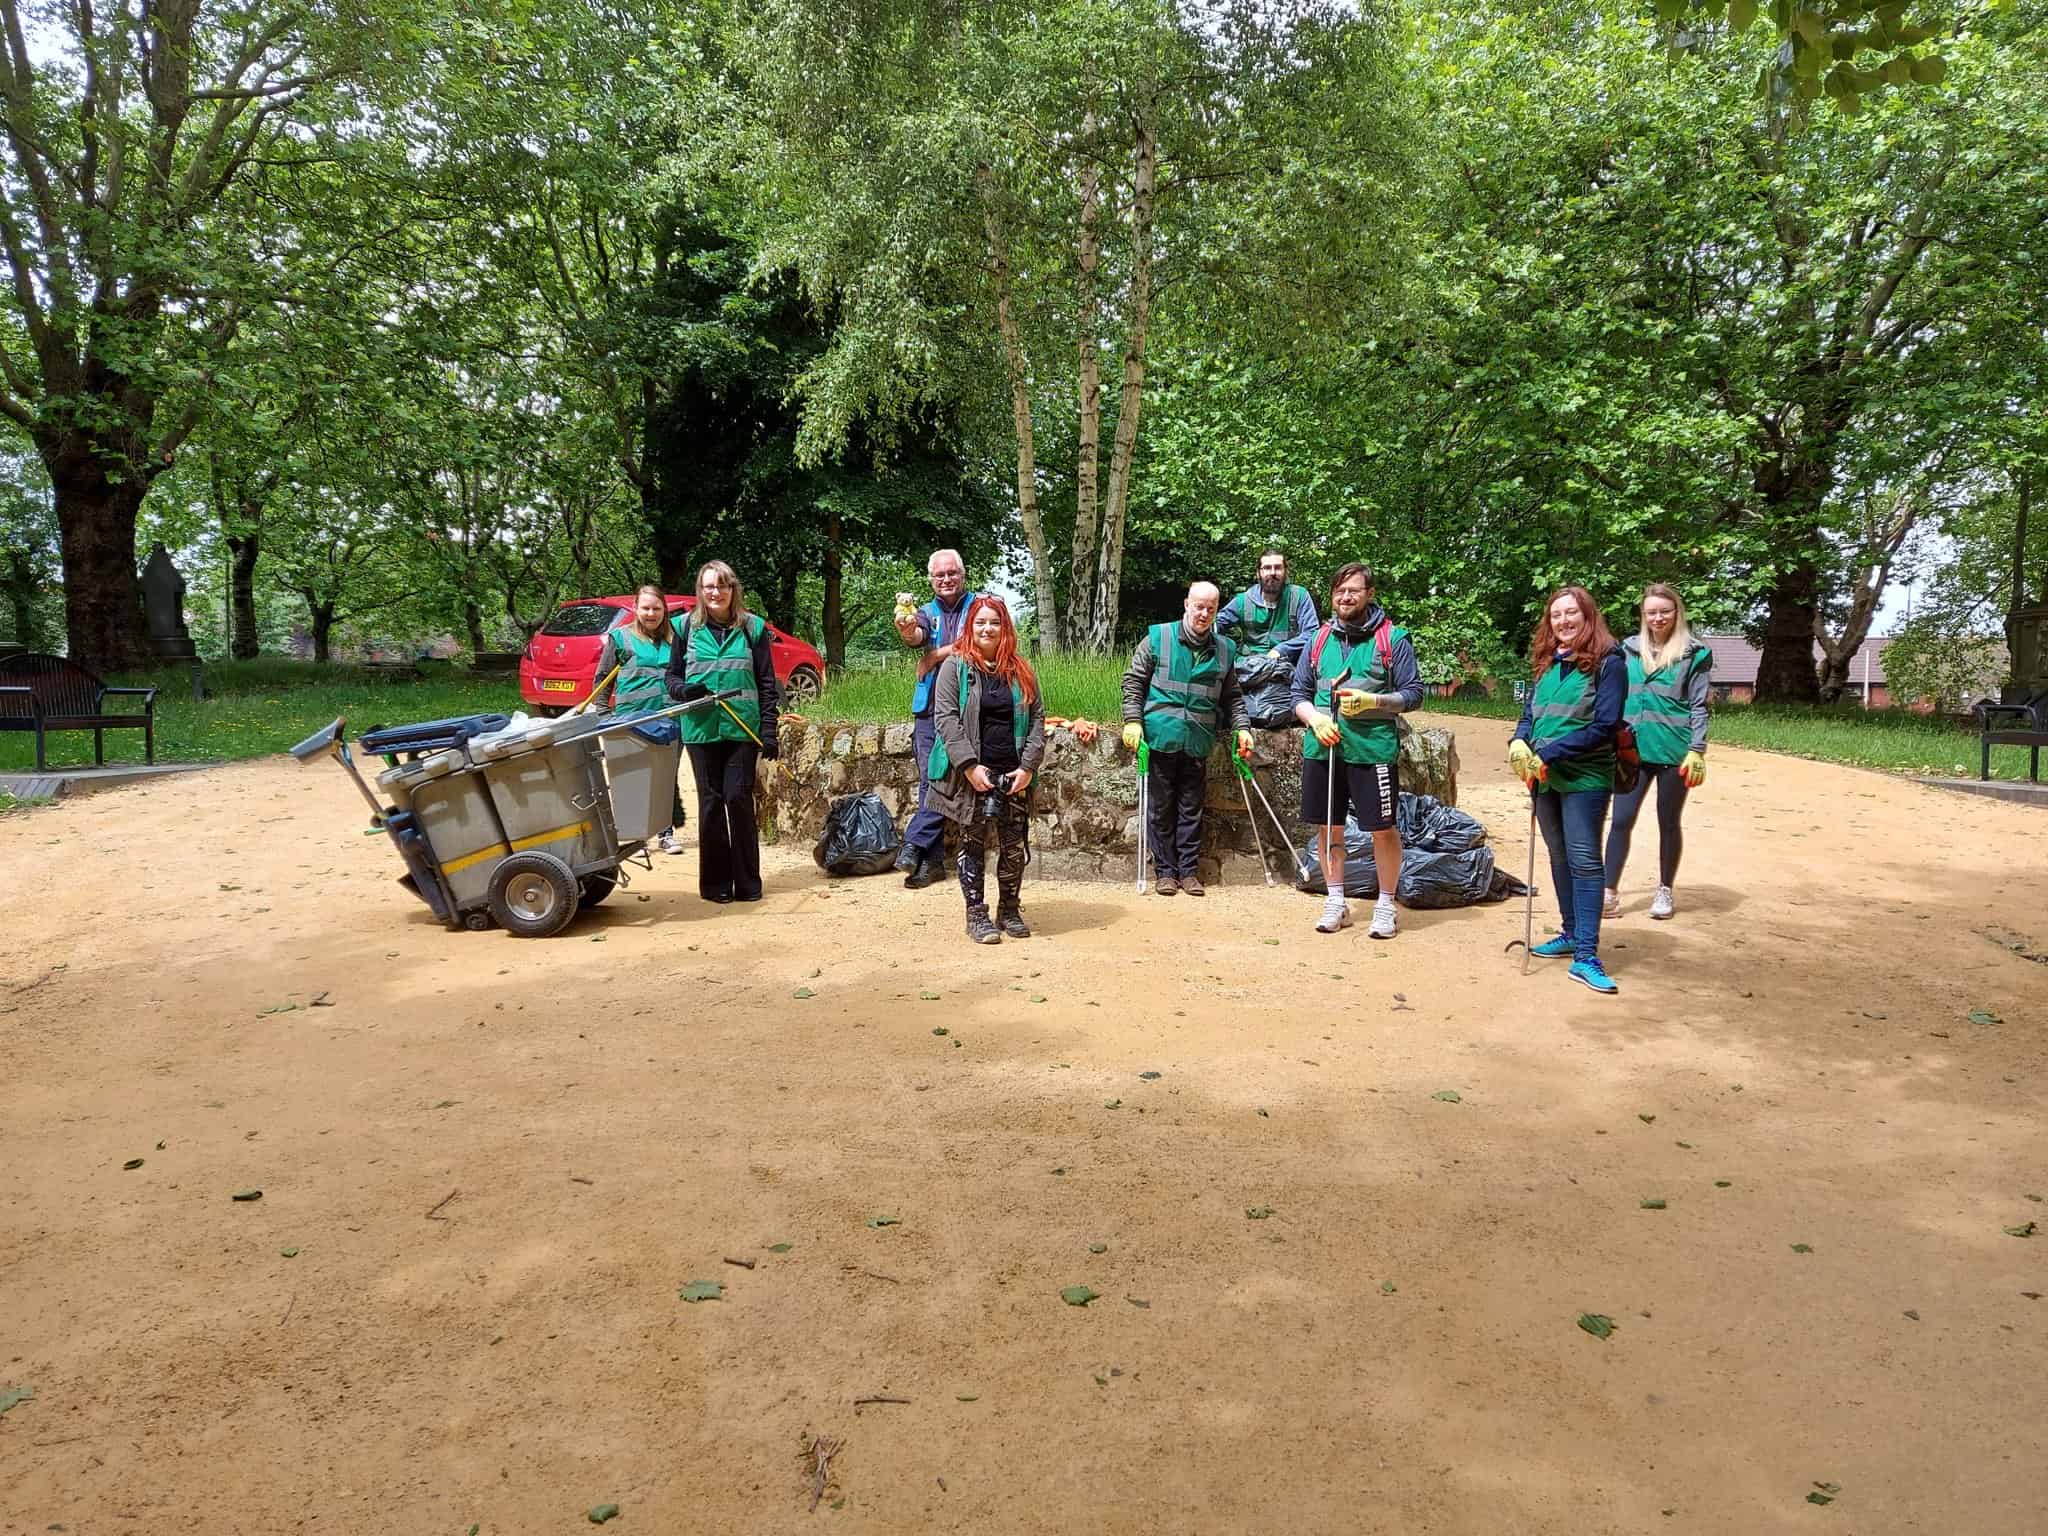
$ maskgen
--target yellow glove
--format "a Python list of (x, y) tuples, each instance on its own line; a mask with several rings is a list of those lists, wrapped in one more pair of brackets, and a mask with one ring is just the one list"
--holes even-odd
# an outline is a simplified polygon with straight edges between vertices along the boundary
[(1342, 736), (1339, 727), (1330, 715), (1320, 712), (1313, 712), (1309, 725), (1319, 743), (1326, 747), (1335, 747)]
[(1340, 712), (1347, 718), (1354, 718), (1368, 712), (1375, 704), (1375, 696), (1365, 691), (1344, 689), (1338, 692), (1337, 699)]
[(1136, 721), (1124, 724), (1122, 731), (1122, 741), (1125, 748), (1135, 754), (1143, 739), (1142, 725)]
[(1706, 776), (1706, 764), (1703, 754), (1690, 750), (1681, 761), (1679, 768), (1681, 778), (1688, 788), (1698, 788), (1704, 783)]
[(1253, 739), (1249, 730), (1238, 730), (1235, 735), (1236, 754), (1245, 761), (1249, 761), (1252, 755), (1253, 747)]
[(1534, 780), (1540, 761), (1533, 750), (1526, 741), (1518, 738), (1511, 742), (1508, 754), (1508, 761), (1511, 771), (1526, 785)]

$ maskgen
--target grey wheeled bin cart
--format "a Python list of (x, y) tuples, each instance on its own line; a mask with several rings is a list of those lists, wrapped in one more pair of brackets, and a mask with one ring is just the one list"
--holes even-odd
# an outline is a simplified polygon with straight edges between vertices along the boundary
[(647, 841), (672, 825), (680, 756), (679, 734), (673, 721), (666, 719), (647, 719), (626, 729), (604, 735), (604, 768), (609, 787), (616, 832), (622, 841)]

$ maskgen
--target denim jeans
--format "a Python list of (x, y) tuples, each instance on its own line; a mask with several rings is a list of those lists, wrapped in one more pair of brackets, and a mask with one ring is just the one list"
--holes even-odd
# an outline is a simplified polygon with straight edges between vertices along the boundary
[(936, 736), (934, 712), (929, 711), (913, 718), (913, 748), (918, 776), (917, 805), (906, 823), (903, 838), (904, 843), (930, 861), (943, 861), (945, 849), (945, 818), (928, 807), (929, 783), (927, 777), (927, 767)]
[(1602, 832), (1612, 793), (1606, 790), (1560, 793), (1545, 790), (1535, 796), (1535, 812), (1550, 858), (1552, 878), (1561, 913), (1561, 931), (1573, 940), (1575, 960), (1596, 959), (1603, 898)]

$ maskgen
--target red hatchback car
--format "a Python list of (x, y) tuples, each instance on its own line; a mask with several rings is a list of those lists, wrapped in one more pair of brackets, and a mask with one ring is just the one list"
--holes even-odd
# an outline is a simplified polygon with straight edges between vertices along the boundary
[[(519, 662), (521, 699), (547, 714), (558, 714), (585, 701), (596, 679), (596, 668), (607, 632), (631, 621), (636, 599), (635, 595), (575, 599), (562, 605), (530, 642)], [(825, 659), (810, 644), (769, 624), (774, 671), (784, 693), (784, 708), (800, 709), (817, 696), (825, 673)], [(667, 596), (670, 617), (695, 607), (695, 596)]]

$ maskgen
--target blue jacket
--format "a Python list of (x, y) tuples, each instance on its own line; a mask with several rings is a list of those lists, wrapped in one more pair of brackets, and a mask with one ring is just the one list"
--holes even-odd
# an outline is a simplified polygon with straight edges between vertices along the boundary
[[(1293, 635), (1277, 647), (1282, 658), (1291, 663), (1296, 661), (1311, 641), (1320, 623), (1313, 598), (1305, 587), (1298, 587), (1298, 595), (1294, 613), (1290, 616)], [(1229, 635), (1245, 618), (1245, 606), (1252, 590), (1247, 589), (1232, 597), (1219, 611), (1215, 624), (1218, 633)]]
[[(950, 610), (943, 609), (936, 597), (919, 606), (918, 617), (926, 637), (922, 653), (927, 655), (951, 645), (958, 639), (966, 611), (979, 595), (974, 589), (964, 591), (957, 608)], [(924, 672), (915, 682), (912, 715), (918, 717), (932, 713), (932, 686), (937, 667)]]

